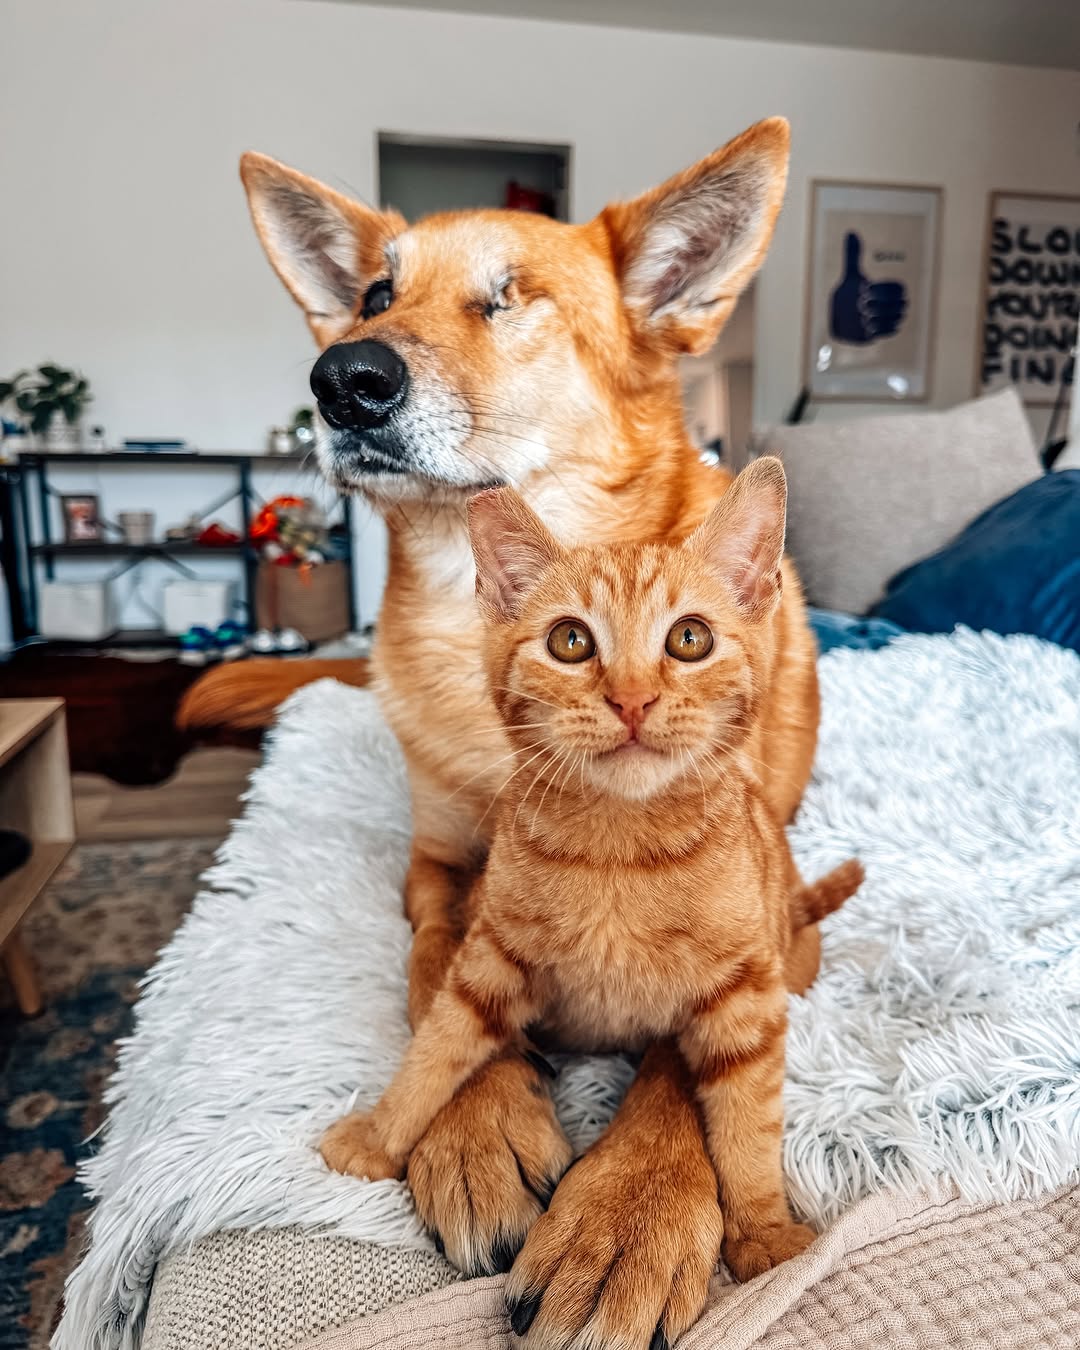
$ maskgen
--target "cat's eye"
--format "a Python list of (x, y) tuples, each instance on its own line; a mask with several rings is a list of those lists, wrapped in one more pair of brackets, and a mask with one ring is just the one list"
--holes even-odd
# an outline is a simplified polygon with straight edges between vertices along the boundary
[(714, 642), (712, 632), (702, 620), (690, 616), (679, 620), (669, 631), (665, 645), (666, 652), (675, 659), (686, 662), (693, 662), (703, 659), (712, 649)]
[(547, 649), (554, 658), (564, 663), (577, 663), (585, 661), (594, 655), (596, 649), (592, 634), (584, 624), (573, 620), (567, 620), (554, 625), (547, 638)]
[(362, 316), (366, 321), (387, 310), (391, 305), (393, 298), (393, 284), (388, 278), (374, 282), (364, 296), (362, 311)]

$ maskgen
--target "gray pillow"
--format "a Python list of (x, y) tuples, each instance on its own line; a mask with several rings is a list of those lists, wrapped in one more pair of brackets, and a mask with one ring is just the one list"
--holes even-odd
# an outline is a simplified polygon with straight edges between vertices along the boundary
[(900, 570), (940, 549), (986, 508), (1038, 477), (1042, 471), (1028, 421), (1016, 392), (1011, 388), (942, 413), (922, 412), (768, 428), (755, 434), (754, 453), (778, 455), (784, 463), (789, 485), (788, 549), (799, 569), (811, 605), (862, 615), (882, 597), (887, 581)]

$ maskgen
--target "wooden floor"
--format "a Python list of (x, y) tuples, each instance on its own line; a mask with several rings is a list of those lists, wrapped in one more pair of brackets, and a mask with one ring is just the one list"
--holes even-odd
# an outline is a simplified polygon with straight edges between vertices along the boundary
[(168, 782), (149, 788), (124, 788), (101, 776), (83, 773), (72, 775), (78, 840), (101, 841), (198, 836), (224, 838), (233, 819), (241, 812), (240, 795), (245, 789), (248, 776), (261, 760), (258, 752), (232, 748), (205, 748), (193, 750), (182, 761), (176, 774)]

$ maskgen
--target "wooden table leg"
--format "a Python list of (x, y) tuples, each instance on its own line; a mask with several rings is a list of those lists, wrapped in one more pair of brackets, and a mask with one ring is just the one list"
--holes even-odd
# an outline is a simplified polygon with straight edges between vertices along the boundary
[(33, 958), (26, 947), (19, 932), (15, 931), (9, 937), (3, 947), (2, 962), (15, 994), (19, 1009), (27, 1018), (39, 1014), (43, 1007), (43, 998)]

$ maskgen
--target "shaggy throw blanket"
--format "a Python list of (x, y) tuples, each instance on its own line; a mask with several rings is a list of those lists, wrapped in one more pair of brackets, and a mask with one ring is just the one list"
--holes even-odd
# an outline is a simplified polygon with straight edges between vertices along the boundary
[[(791, 836), (798, 862), (811, 878), (851, 853), (863, 858), (869, 878), (858, 896), (826, 924), (824, 969), (808, 998), (791, 1000), (785, 1160), (793, 1204), (811, 1222), (824, 1226), (861, 1195), (945, 1175), (970, 1199), (1031, 1195), (1069, 1179), (1080, 1153), (1080, 657), (1024, 636), (1005, 639), (962, 631), (950, 637), (907, 637), (878, 652), (833, 651), (821, 662), (824, 716), (815, 778)], [(72, 1277), (56, 1350), (137, 1346), (154, 1264), (170, 1250), (222, 1228), (305, 1224), (336, 1234), (394, 1244), (426, 1245), (403, 1184), (361, 1182), (329, 1173), (311, 1146), (325, 1126), (355, 1101), (371, 1106), (389, 1079), (406, 1041), (406, 926), (399, 901), (410, 836), (401, 756), (369, 693), (324, 682), (302, 690), (286, 705), (264, 766), (254, 776), (245, 811), (184, 924), (151, 973), (108, 1097), (112, 1114), (102, 1147), (82, 1177), (98, 1201), (89, 1253)], [(560, 1115), (579, 1149), (601, 1131), (633, 1073), (619, 1057), (567, 1060), (556, 1087)]]

